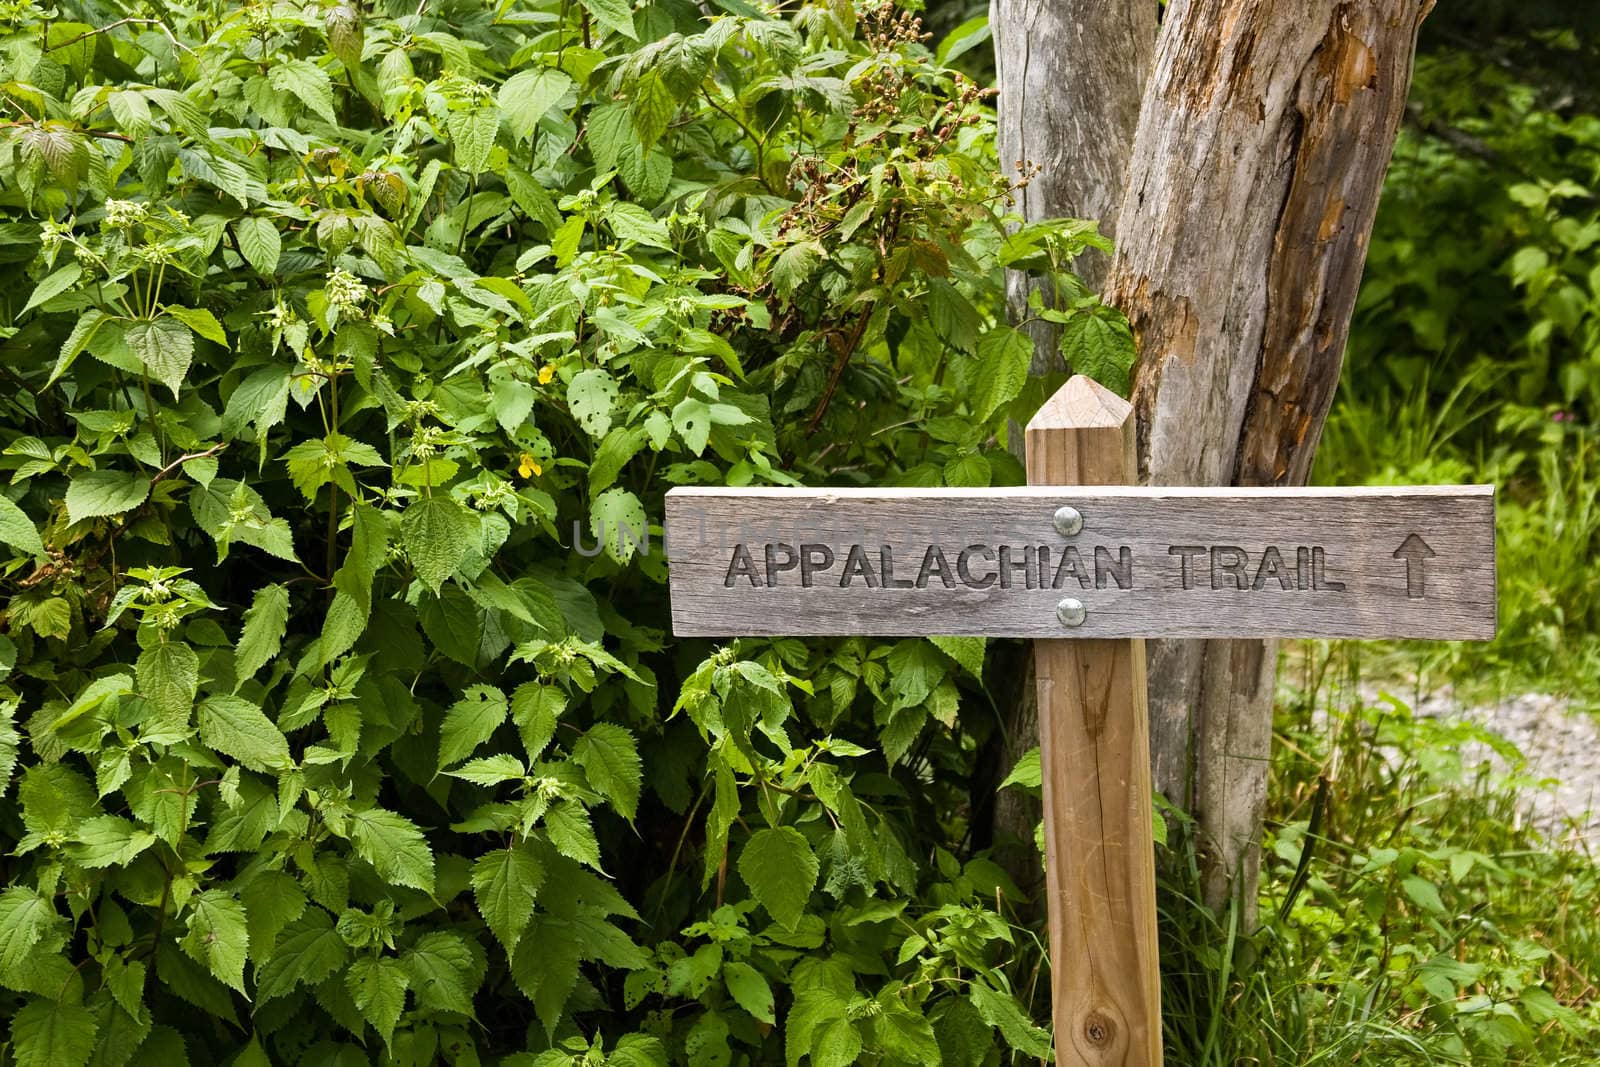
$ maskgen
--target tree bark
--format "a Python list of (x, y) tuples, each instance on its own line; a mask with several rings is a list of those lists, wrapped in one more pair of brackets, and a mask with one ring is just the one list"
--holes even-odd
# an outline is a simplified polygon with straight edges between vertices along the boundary
[[(1003, 168), (1040, 169), (1017, 193), (1017, 210), (1028, 221), (1062, 217), (1097, 219), (1102, 233), (1114, 234), (1145, 83), (1155, 52), (1158, 4), (1153, 0), (990, 0), (999, 90), (999, 150)], [(1003, 679), (996, 696), (1004, 727), (999, 746), (997, 782), (1038, 740), (1038, 717), (1032, 655), (1027, 642), (1004, 649), (992, 675)], [(1042, 873), (1032, 834), (1041, 817), (1039, 801), (1008, 788), (994, 798), (993, 835), (1002, 844), (996, 857), (1025, 891), (1038, 884)], [(1031, 373), (1037, 377), (1064, 369), (1054, 325), (1036, 319), (1024, 328), (1035, 344)], [(1006, 283), (1012, 322), (1027, 321), (1029, 288), (1040, 284), (1021, 272), (1010, 272)], [(1075, 272), (1092, 290), (1101, 287), (1110, 259), (1093, 249), (1077, 260)], [(1021, 426), (1011, 427), (1012, 450), (1023, 459)]]
[[(1417, 32), (1432, 0), (1173, 0), (1168, 6), (1136, 134), (1105, 299), (1128, 314), (1139, 346), (1132, 397), (1139, 417), (1141, 479), (1157, 485), (1277, 485), (1305, 483), (1336, 385), (1372, 222), (1409, 87)], [(1219, 906), (1233, 889), (1253, 908), (1268, 763), (1276, 647), (1273, 642), (1150, 642), (1152, 760), (1155, 787), (1194, 813), (1203, 832), (1207, 902)]]

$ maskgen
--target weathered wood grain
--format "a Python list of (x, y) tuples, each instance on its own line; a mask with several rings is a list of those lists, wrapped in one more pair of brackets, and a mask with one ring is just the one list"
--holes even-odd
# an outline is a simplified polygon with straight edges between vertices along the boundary
[[(674, 488), (667, 496), (666, 521), (674, 629), (679, 636), (868, 634), (1102, 638), (1125, 637), (1380, 637), (1489, 639), (1496, 625), (1492, 486), (1335, 489), (1106, 487), (1076, 490), (1040, 487), (988, 490)], [(1085, 527), (1071, 538), (1055, 532), (1053, 514), (1064, 503), (1080, 509)], [(1063, 628), (1055, 608), (1069, 594), (1085, 603), (1088, 618), (1076, 629)], [(931, 546), (938, 546), (949, 570), (921, 573)], [(1407, 561), (1413, 533), (1435, 555)], [(862, 554), (846, 587), (841, 584), (853, 545)], [(1082, 578), (1061, 567), (1070, 549), (1077, 550)], [(1048, 554), (1049, 584), (1038, 588), (1040, 550)], [(737, 545), (749, 552), (750, 568), (733, 568)], [(886, 587), (884, 561), (894, 583), (913, 583), (911, 588)], [(768, 573), (765, 554), (771, 544), (775, 569)], [(798, 562), (810, 545), (810, 567)]]
[[(1056, 1063), (1065, 1067), (1157, 1067), (1163, 1062), (1144, 640), (1137, 638), (1034, 641), (1045, 835), (1047, 900)], [(1132, 406), (1081, 375), (1068, 381), (1036, 415), (1026, 430), (1027, 471), (1030, 485), (1113, 484), (1136, 476)]]

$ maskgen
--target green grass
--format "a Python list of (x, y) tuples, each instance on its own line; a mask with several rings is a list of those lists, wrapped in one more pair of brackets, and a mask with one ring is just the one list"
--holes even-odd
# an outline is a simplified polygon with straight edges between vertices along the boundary
[(1277, 717), (1258, 928), (1248, 933), (1237, 905), (1218, 915), (1199, 904), (1197, 867), (1185, 825), (1175, 823), (1166, 854), (1161, 913), (1167, 1062), (1210, 1067), (1238, 1064), (1594, 1064), (1600, 1057), (1600, 869), (1581, 845), (1543, 839), (1519, 818), (1528, 781), (1462, 764), (1461, 747), (1470, 740), (1488, 743), (1516, 764), (1515, 750), (1470, 724), (1416, 717), (1398, 696), (1370, 704), (1354, 698), (1362, 662), (1358, 645), (1310, 649), (1312, 689), (1286, 684)]

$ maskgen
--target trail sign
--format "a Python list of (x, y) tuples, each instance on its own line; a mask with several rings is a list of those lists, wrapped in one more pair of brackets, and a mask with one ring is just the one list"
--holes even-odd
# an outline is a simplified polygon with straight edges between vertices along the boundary
[(675, 488), (667, 494), (666, 530), (674, 631), (681, 636), (788, 635), (977, 635), (1035, 637), (1056, 1053), (1058, 1064), (1157, 1067), (1162, 1062), (1144, 637), (1400, 637), (1488, 639), (1496, 627), (1493, 487), (1196, 489), (1136, 487), (1132, 406), (1086, 378), (1074, 377), (1044, 405), (1026, 429), (1028, 488), (989, 490)]
[[(1001, 490), (803, 490), (673, 489), (666, 500), (674, 631), (681, 635), (931, 634), (1042, 637), (1349, 637), (1488, 638), (1495, 629), (1493, 488), (1205, 489), (1114, 487), (1080, 490), (1035, 486)], [(1082, 617), (1057, 615), (1069, 598), (1082, 605)]]

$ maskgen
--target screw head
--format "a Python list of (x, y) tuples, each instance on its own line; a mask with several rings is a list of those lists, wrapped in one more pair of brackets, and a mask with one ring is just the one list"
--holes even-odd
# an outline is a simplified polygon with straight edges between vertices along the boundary
[(1066, 597), (1057, 606), (1056, 613), (1059, 621), (1066, 627), (1073, 628), (1080, 626), (1086, 619), (1087, 613), (1086, 608), (1082, 601), (1073, 597)]
[(1075, 508), (1069, 505), (1064, 505), (1057, 509), (1053, 518), (1054, 528), (1063, 536), (1074, 536), (1082, 530), (1084, 523), (1082, 514)]

